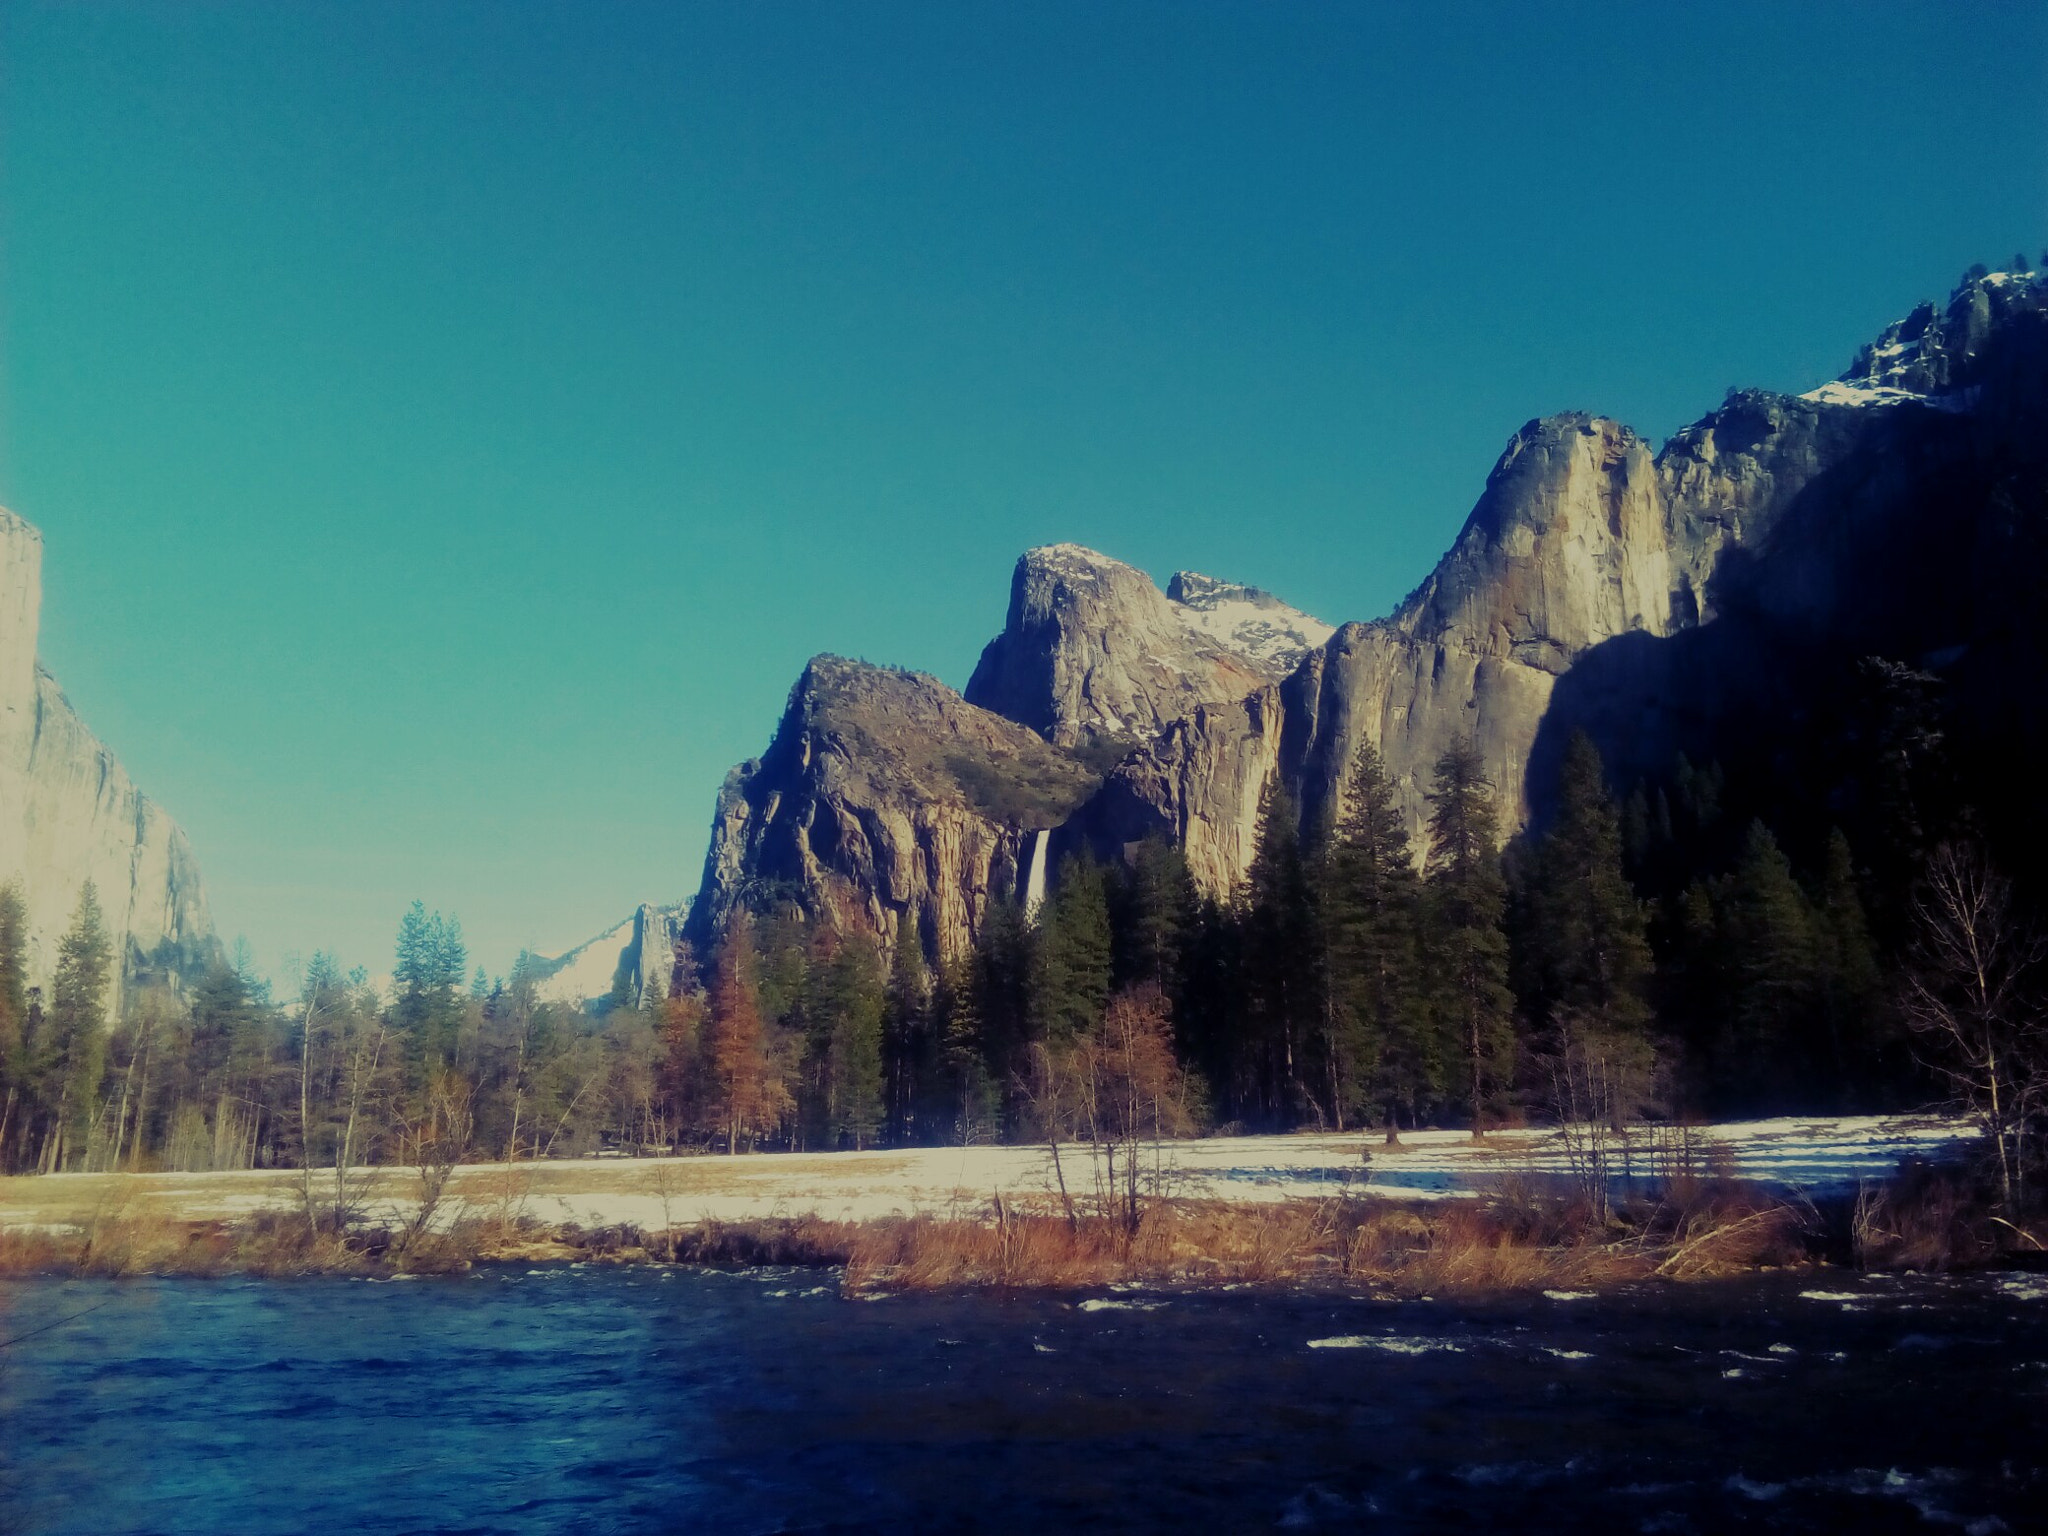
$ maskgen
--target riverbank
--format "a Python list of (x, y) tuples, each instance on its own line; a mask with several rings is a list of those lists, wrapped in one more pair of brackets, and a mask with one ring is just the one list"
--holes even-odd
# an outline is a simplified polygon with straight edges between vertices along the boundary
[(1866, 1187), (1857, 1200), (1773, 1197), (1736, 1183), (1704, 1183), (1656, 1200), (1622, 1202), (1602, 1215), (1569, 1194), (1517, 1186), (1470, 1200), (1416, 1203), (1353, 1195), (1253, 1204), (1167, 1198), (1144, 1200), (1136, 1225), (1087, 1201), (1070, 1211), (1044, 1201), (995, 1201), (984, 1211), (835, 1221), (810, 1215), (657, 1225), (544, 1223), (530, 1217), (462, 1217), (439, 1226), (337, 1228), (286, 1211), (202, 1221), (111, 1211), (84, 1226), (0, 1229), (0, 1274), (101, 1277), (354, 1275), (379, 1278), (458, 1274), (489, 1266), (786, 1266), (833, 1270), (843, 1295), (976, 1290), (1028, 1291), (1126, 1287), (1179, 1291), (1255, 1286), (1391, 1298), (1524, 1293), (1581, 1294), (1642, 1281), (1685, 1282), (1824, 1266), (1935, 1271), (1999, 1263), (2048, 1243), (2048, 1230), (2030, 1232), (1994, 1216), (1961, 1175), (1923, 1164), (1896, 1181)]
[(1091, 1164), (1080, 1148), (993, 1147), (469, 1165), (454, 1170), (438, 1200), (426, 1205), (417, 1169), (375, 1169), (349, 1186), (347, 1220), (334, 1220), (334, 1176), (316, 1171), (310, 1221), (303, 1175), (293, 1170), (192, 1174), (64, 1175), (0, 1180), (0, 1274), (437, 1274), (493, 1263), (791, 1264), (838, 1269), (846, 1291), (1265, 1284), (1408, 1295), (1597, 1287), (1652, 1278), (1685, 1280), (1820, 1263), (1943, 1269), (2048, 1239), (1992, 1223), (1964, 1181), (1946, 1174), (1889, 1184), (1898, 1168), (1956, 1152), (1963, 1134), (1953, 1121), (1861, 1118), (1746, 1123), (1644, 1134), (1623, 1150), (1604, 1211), (1568, 1173), (1568, 1147), (1556, 1132), (1413, 1133), (1391, 1148), (1379, 1137), (1305, 1135), (1207, 1139), (1150, 1146), (1138, 1225), (1093, 1191)]

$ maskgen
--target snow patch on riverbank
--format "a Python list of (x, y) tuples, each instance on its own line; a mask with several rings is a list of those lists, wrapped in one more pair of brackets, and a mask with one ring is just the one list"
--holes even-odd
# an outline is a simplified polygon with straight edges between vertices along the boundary
[[(528, 1217), (543, 1224), (670, 1226), (802, 1216), (856, 1222), (900, 1215), (982, 1216), (993, 1197), (1050, 1207), (1058, 1188), (1050, 1155), (1042, 1146), (981, 1146), (850, 1152), (466, 1165), (452, 1180), (446, 1215)], [(1437, 1200), (1487, 1194), (1508, 1182), (1539, 1182), (1568, 1175), (1567, 1148), (1554, 1130), (1498, 1131), (1477, 1142), (1465, 1131), (1406, 1132), (1394, 1146), (1376, 1134), (1310, 1134), (1203, 1139), (1163, 1144), (1149, 1154), (1168, 1192), (1186, 1198), (1260, 1203), (1345, 1194), (1409, 1200)], [(1778, 1192), (1838, 1193), (1892, 1172), (1902, 1157), (1935, 1155), (1969, 1138), (1969, 1128), (1951, 1119), (1865, 1117), (1767, 1119), (1697, 1128), (1689, 1155), (1700, 1175), (1738, 1179)], [(65, 1175), (0, 1180), (0, 1226), (81, 1224), (114, 1202), (190, 1219), (229, 1217), (298, 1203), (298, 1176), (287, 1170), (195, 1174)], [(372, 1219), (392, 1219), (412, 1212), (416, 1175), (390, 1168), (372, 1190)], [(1626, 1162), (1635, 1188), (1648, 1193), (1664, 1155), (1639, 1134)], [(1092, 1188), (1085, 1149), (1067, 1146), (1062, 1154), (1069, 1187)]]

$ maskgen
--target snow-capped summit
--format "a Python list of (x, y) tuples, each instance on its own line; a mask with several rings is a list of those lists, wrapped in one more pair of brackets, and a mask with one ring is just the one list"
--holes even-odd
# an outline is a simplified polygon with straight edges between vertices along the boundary
[(1168, 584), (1166, 596), (1181, 607), (1181, 617), (1186, 623), (1219, 644), (1277, 672), (1291, 671), (1309, 651), (1327, 642), (1335, 628), (1256, 587), (1225, 582), (1196, 572), (1177, 572)]

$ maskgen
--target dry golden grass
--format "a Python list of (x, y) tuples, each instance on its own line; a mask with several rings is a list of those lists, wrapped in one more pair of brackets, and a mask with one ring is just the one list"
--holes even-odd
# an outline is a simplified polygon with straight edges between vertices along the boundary
[(861, 1225), (846, 1263), (847, 1289), (932, 1290), (978, 1286), (1064, 1289), (1122, 1282), (1167, 1285), (1250, 1283), (1427, 1293), (1481, 1293), (1609, 1283), (1656, 1274), (1662, 1250), (1626, 1238), (1609, 1239), (1563, 1221), (1532, 1231), (1524, 1213), (1469, 1200), (1425, 1208), (1388, 1202), (1327, 1200), (1251, 1206), (1161, 1201), (1149, 1205), (1135, 1233), (1114, 1221), (1085, 1217), (1071, 1225), (1055, 1215), (1025, 1215), (994, 1222), (918, 1219)]
[(489, 1261), (669, 1262), (726, 1266), (843, 1267), (846, 1292), (1085, 1288), (1123, 1282), (1176, 1287), (1244, 1283), (1416, 1295), (1594, 1288), (1640, 1279), (1698, 1280), (1840, 1256), (1926, 1268), (1984, 1258), (1998, 1249), (1964, 1187), (1931, 1173), (1885, 1190), (1830, 1223), (1814, 1207), (1777, 1201), (1730, 1183), (1704, 1181), (1681, 1201), (1627, 1208), (1598, 1223), (1584, 1206), (1505, 1179), (1490, 1197), (1415, 1204), (1353, 1197), (1246, 1204), (1166, 1199), (1148, 1201), (1135, 1231), (1111, 1216), (996, 1204), (985, 1215), (896, 1217), (855, 1223), (805, 1216), (670, 1227), (543, 1225), (524, 1213), (525, 1186), (507, 1188), (484, 1212), (405, 1240), (387, 1231), (312, 1227), (295, 1211), (213, 1220), (174, 1219), (148, 1200), (105, 1200), (65, 1227), (0, 1229), (0, 1274), (171, 1275), (455, 1272)]

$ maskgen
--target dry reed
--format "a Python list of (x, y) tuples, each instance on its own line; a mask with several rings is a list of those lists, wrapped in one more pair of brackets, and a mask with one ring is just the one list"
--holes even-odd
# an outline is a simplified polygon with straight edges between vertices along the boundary
[(182, 1221), (125, 1208), (100, 1209), (76, 1230), (0, 1230), (0, 1274), (169, 1275), (454, 1272), (491, 1261), (676, 1262), (699, 1265), (842, 1267), (846, 1292), (1085, 1288), (1117, 1283), (1182, 1287), (1237, 1283), (1419, 1295), (1594, 1287), (1641, 1279), (1694, 1280), (1851, 1255), (1860, 1263), (1935, 1268), (1992, 1257), (2002, 1246), (1976, 1193), (1952, 1174), (1911, 1168), (1899, 1182), (1831, 1215), (1714, 1177), (1701, 1179), (1667, 1201), (1619, 1207), (1601, 1220), (1583, 1202), (1524, 1181), (1504, 1180), (1487, 1196), (1425, 1205), (1355, 1197), (1245, 1204), (1159, 1198), (1146, 1202), (1134, 1227), (1116, 1210), (1064, 1212), (995, 1202), (985, 1213), (899, 1217), (855, 1223), (796, 1217), (643, 1230), (632, 1226), (543, 1226), (524, 1214), (522, 1201), (400, 1241), (387, 1232), (312, 1227), (298, 1214), (264, 1213), (237, 1221)]

